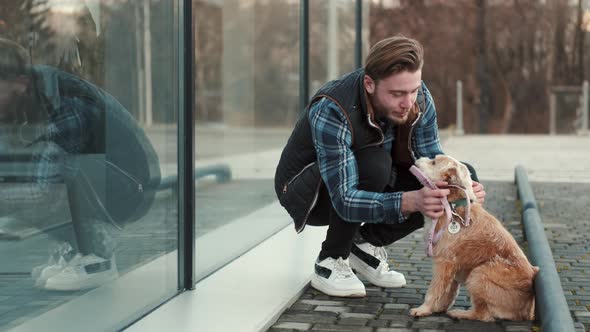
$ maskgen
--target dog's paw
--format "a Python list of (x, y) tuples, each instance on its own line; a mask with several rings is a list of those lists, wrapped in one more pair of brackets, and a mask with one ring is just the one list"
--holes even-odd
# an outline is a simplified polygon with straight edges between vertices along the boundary
[(470, 314), (465, 310), (459, 310), (455, 309), (457, 310), (451, 310), (447, 311), (447, 315), (451, 318), (456, 319), (469, 319)]
[(423, 305), (422, 306), (415, 308), (411, 309), (410, 311), (410, 315), (416, 317), (421, 317), (428, 316), (432, 314), (432, 311), (427, 308)]
[(491, 322), (495, 321), (494, 317), (488, 312), (477, 312), (477, 313), (473, 310), (458, 310), (456, 309), (454, 310), (447, 311), (447, 315), (453, 319), (470, 320), (478, 320), (486, 322)]

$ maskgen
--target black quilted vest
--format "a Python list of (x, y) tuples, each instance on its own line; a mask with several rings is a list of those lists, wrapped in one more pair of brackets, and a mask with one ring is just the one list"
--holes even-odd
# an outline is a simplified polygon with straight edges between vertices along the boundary
[(311, 213), (317, 201), (322, 186), (322, 182), (317, 163), (317, 157), (312, 138), (310, 125), (308, 117), (309, 110), (314, 103), (323, 98), (328, 98), (337, 104), (346, 117), (352, 130), (353, 140), (352, 151), (381, 142), (382, 135), (379, 130), (369, 124), (363, 83), (364, 69), (359, 69), (333, 81), (327, 83), (317, 91), (300, 117), (282, 153), (275, 174), (275, 190), (281, 204), (288, 212), (294, 220), (296, 232), (301, 232), (307, 223), (320, 225), (321, 221), (316, 222), (312, 219), (318, 217)]

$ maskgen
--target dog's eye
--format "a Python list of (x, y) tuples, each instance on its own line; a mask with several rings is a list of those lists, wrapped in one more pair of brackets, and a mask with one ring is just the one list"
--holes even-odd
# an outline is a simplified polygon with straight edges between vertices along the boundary
[(435, 165), (435, 160), (432, 160), (431, 164), (432, 162), (432, 165)]

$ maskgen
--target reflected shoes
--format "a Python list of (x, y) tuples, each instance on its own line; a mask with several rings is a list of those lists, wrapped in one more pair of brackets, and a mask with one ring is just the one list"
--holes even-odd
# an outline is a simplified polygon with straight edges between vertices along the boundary
[(353, 243), (350, 258), (350, 265), (355, 271), (365, 278), (372, 284), (379, 287), (394, 288), (406, 285), (406, 281), (404, 275), (395, 271), (389, 269), (389, 266), (387, 262), (387, 253), (384, 247), (376, 247), (367, 242), (360, 244)]
[[(72, 291), (94, 288), (115, 279), (119, 277), (114, 256), (110, 259), (105, 259), (92, 254), (84, 256), (78, 254), (60, 270), (56, 273), (52, 270), (46, 273), (50, 276), (45, 280), (44, 285), (39, 286), (49, 290)], [(43, 272), (51, 267), (47, 267), (42, 271), (38, 281), (43, 276)]]
[(329, 257), (321, 261), (316, 261), (315, 266), (315, 270), (311, 278), (311, 286), (320, 291), (330, 296), (349, 297), (364, 297), (366, 293), (364, 285), (352, 271), (350, 267), (348, 259), (345, 260), (341, 258), (336, 259)]
[[(31, 276), (35, 281), (35, 287), (44, 288), (46, 281), (51, 277), (59, 273), (67, 266), (68, 262), (61, 256), (56, 264), (53, 259), (50, 259), (48, 263), (38, 266), (32, 269)], [(80, 257), (80, 254), (76, 254), (72, 260)]]

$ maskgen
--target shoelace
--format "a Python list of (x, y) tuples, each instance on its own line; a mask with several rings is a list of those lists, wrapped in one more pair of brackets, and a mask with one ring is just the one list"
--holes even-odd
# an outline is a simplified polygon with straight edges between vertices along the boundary
[(373, 255), (377, 258), (382, 262), (377, 269), (381, 272), (388, 272), (389, 270), (389, 266), (387, 262), (388, 255), (386, 249), (383, 247), (379, 247), (369, 244), (370, 248), (373, 253)]
[(383, 261), (387, 262), (387, 259), (388, 257), (386, 249), (383, 247), (377, 247), (373, 246), (374, 250), (373, 249), (375, 257), (379, 258), (382, 262)]
[(340, 257), (335, 262), (334, 271), (338, 277), (342, 277), (346, 278), (352, 276), (353, 274), (351, 269), (348, 263)]

